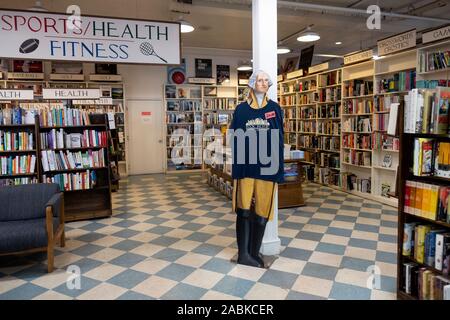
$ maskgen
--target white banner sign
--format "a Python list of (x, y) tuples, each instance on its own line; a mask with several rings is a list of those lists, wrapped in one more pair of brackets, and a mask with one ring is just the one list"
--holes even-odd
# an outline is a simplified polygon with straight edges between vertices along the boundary
[(352, 54), (345, 56), (344, 57), (344, 65), (350, 64), (363, 61), (366, 60), (372, 59), (373, 57), (373, 50), (371, 49), (369, 50), (367, 50), (353, 54)]
[(99, 89), (56, 89), (58, 88), (53, 89), (49, 89), (43, 88), (43, 99), (71, 100), (92, 99), (99, 99), (101, 95)]
[(39, 12), (28, 12), (0, 10), (0, 56), (6, 58), (61, 60), (115, 63), (164, 64), (180, 64), (180, 23), (137, 20), (130, 20), (102, 17), (83, 16), (79, 17), (73, 17), (68, 15)]
[(33, 90), (25, 90), (5, 89), (0, 89), (0, 100), (33, 100), (34, 98), (34, 94)]
[(113, 105), (113, 99), (111, 98), (106, 98), (102, 97), (104, 98), (100, 98), (97, 100), (73, 100), (72, 103), (74, 105)]
[(329, 66), (329, 63), (327, 62), (321, 64), (309, 67), (308, 71), (310, 75), (312, 73), (316, 73), (318, 72), (328, 70)]
[(450, 38), (450, 25), (448, 25), (448, 26), (427, 32), (422, 35), (422, 43), (427, 43), (448, 38)]
[(377, 41), (378, 49), (378, 56), (382, 56), (390, 54), (407, 49), (412, 48), (416, 46), (416, 29), (385, 39)]

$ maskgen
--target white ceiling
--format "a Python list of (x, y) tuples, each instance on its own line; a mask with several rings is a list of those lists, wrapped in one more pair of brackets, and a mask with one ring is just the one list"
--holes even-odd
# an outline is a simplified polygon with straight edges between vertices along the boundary
[[(196, 27), (196, 31), (182, 36), (182, 43), (184, 47), (200, 47), (245, 50), (251, 50), (251, 0), (193, 0), (193, 5), (178, 3), (174, 0), (42, 0), (43, 6), (50, 11), (57, 12), (65, 12), (68, 5), (75, 4), (80, 6), (83, 14), (155, 20), (175, 20), (181, 15), (170, 10), (186, 11), (184, 18)], [(310, 24), (314, 25), (312, 29), (321, 35), (321, 39), (315, 43), (315, 53), (342, 55), (354, 51), (374, 46), (377, 40), (397, 33), (415, 28), (419, 30), (438, 26), (443, 23), (432, 22), (410, 19), (388, 18), (382, 21), (381, 30), (367, 30), (365, 17), (360, 17), (330, 13), (313, 12), (280, 7), (288, 1), (283, 1), (279, 3), (278, 16), (278, 36), (280, 40), (300, 31)], [(417, 1), (403, 0), (390, 1), (356, 0), (338, 0), (330, 1), (304, 1), (303, 2), (330, 6), (349, 7), (357, 9), (366, 9), (368, 5), (376, 3), (385, 11), (431, 17), (450, 19), (450, 0), (421, 0)], [(0, 0), (0, 8), (26, 9), (34, 5), (35, 0)], [(309, 44), (302, 44), (296, 41), (296, 35), (284, 42), (297, 53)], [(335, 41), (342, 41), (342, 46), (335, 45)], [(316, 60), (317, 63), (325, 58)]]

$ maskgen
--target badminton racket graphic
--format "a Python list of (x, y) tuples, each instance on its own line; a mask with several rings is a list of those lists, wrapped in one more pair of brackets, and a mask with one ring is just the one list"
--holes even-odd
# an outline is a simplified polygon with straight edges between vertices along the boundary
[(163, 58), (158, 55), (155, 51), (152, 45), (148, 42), (142, 42), (140, 46), (140, 50), (143, 55), (150, 56), (152, 55), (157, 57), (166, 63), (168, 62)]

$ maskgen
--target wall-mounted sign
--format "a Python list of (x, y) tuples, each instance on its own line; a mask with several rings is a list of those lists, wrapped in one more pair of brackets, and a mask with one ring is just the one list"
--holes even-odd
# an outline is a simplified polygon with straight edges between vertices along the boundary
[(89, 76), (90, 81), (122, 81), (122, 76), (120, 75), (105, 75), (93, 74)]
[(84, 81), (84, 75), (82, 74), (50, 74), (50, 80), (63, 80), (68, 81), (66, 80), (75, 81)]
[(292, 79), (300, 77), (304, 76), (303, 75), (303, 69), (299, 69), (301, 70), (292, 71), (294, 72), (287, 73), (286, 78), (287, 79), (289, 80)]
[(43, 99), (71, 100), (92, 99), (99, 99), (101, 96), (99, 89), (62, 89), (54, 88), (50, 89), (44, 88), (43, 91)]
[(283, 81), (283, 75), (278, 75), (277, 78), (277, 82), (279, 82)]
[(72, 103), (74, 105), (113, 105), (113, 101), (112, 98), (105, 98), (104, 97), (94, 100), (88, 100), (90, 99), (82, 100), (73, 100)]
[(3, 77), (3, 73), (1, 71), (0, 73), (0, 79), (4, 78)]
[(144, 111), (146, 112), (141, 112), (141, 119), (143, 124), (151, 124), (151, 120), (152, 112), (150, 111)]
[(308, 69), (308, 73), (310, 74), (319, 72), (323, 71), (328, 70), (329, 66), (329, 64), (330, 63), (326, 62), (324, 63), (309, 67)]
[(215, 84), (216, 82), (217, 81), (213, 78), (188, 78), (188, 83), (199, 84)]
[(180, 24), (173, 22), (164, 22), (140, 20), (134, 20), (89, 16), (81, 16), (80, 20), (69, 19), (69, 15), (40, 12), (0, 10), (0, 43), (9, 45), (0, 45), (0, 56), (7, 58), (20, 58), (25, 59), (87, 61), (107, 63), (176, 64), (180, 64)]
[[(30, 79), (43, 80), (44, 78), (44, 73), (33, 73), (15, 72), (8, 72), (8, 79)], [(0, 50), (1, 52), (1, 47)]]
[(378, 56), (388, 55), (396, 52), (405, 50), (416, 46), (416, 29), (397, 35), (381, 40), (377, 41), (378, 51)]
[(373, 58), (374, 53), (372, 49), (368, 49), (370, 50), (367, 50), (344, 56), (344, 65), (351, 64), (363, 61), (368, 60)]
[(8, 100), (6, 101), (13, 100), (33, 100), (34, 98), (34, 94), (33, 90), (25, 90), (5, 89), (0, 89), (0, 100)]
[(422, 43), (426, 43), (433, 42), (438, 40), (442, 40), (448, 38), (450, 38), (450, 25), (444, 27), (427, 32), (422, 34)]

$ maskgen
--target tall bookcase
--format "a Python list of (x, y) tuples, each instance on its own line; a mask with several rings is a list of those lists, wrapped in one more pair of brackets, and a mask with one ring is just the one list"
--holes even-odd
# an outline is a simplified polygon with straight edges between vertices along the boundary
[[(398, 226), (397, 273), (397, 298), (411, 300), (422, 299), (443, 299), (442, 289), (444, 285), (450, 285), (449, 269), (450, 261), (450, 221), (448, 207), (448, 194), (450, 190), (450, 175), (447, 167), (439, 167), (441, 163), (448, 163), (448, 159), (442, 159), (441, 144), (450, 145), (450, 135), (448, 130), (444, 133), (423, 133), (431, 131), (417, 130), (417, 125), (415, 130), (408, 130), (400, 135), (400, 163), (399, 198), (398, 213), (399, 217)], [(404, 119), (410, 118), (414, 108), (414, 104), (405, 104)], [(425, 157), (425, 154), (433, 153), (433, 157)], [(422, 167), (422, 161), (430, 164)], [(406, 127), (409, 120), (403, 120)], [(414, 117), (414, 124), (419, 117)], [(442, 168), (445, 173), (437, 171)]]
[(347, 191), (357, 195), (370, 194), (372, 185), (371, 179), (372, 157), (372, 143), (371, 139), (372, 135), (373, 95), (373, 86), (374, 64), (373, 60), (345, 67), (342, 72), (342, 111), (341, 160), (342, 188)]

